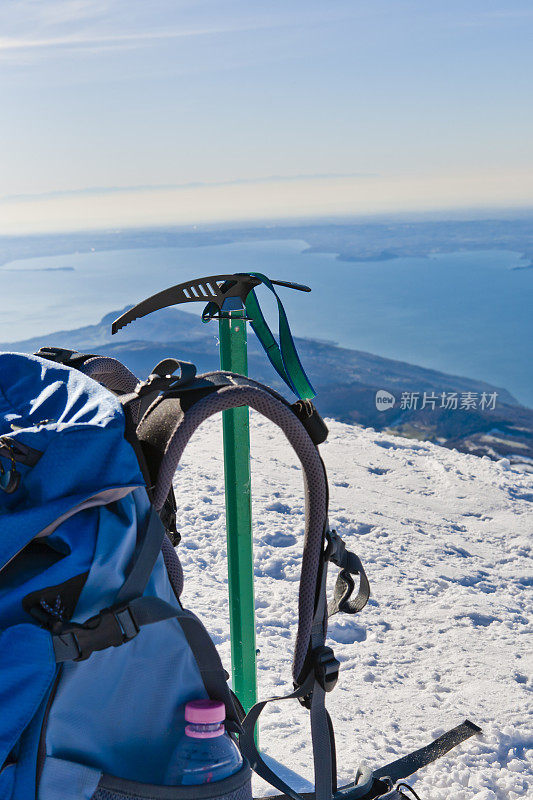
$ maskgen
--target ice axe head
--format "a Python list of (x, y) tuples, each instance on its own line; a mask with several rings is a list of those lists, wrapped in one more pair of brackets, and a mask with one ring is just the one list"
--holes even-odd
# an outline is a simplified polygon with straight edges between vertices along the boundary
[[(194, 302), (202, 302), (207, 303), (203, 318), (212, 318), (217, 310), (221, 311), (225, 301), (230, 298), (240, 298), (244, 306), (248, 293), (261, 283), (261, 279), (246, 273), (236, 273), (210, 276), (187, 281), (164, 290), (142, 301), (128, 310), (112, 323), (112, 334), (116, 333), (122, 328), (134, 321), (158, 310), (175, 305)], [(303, 291), (311, 291), (309, 287), (296, 283), (272, 280), (273, 284)]]

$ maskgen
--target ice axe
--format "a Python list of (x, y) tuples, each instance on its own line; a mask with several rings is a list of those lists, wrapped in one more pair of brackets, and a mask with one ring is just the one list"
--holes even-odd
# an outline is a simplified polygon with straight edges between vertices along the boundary
[[(312, 291), (309, 287), (296, 283), (269, 279), (263, 274), (254, 272), (216, 275), (190, 280), (164, 290), (142, 301), (125, 312), (112, 325), (112, 334), (134, 321), (166, 307), (195, 302), (207, 303), (202, 315), (203, 322), (219, 319), (220, 357), (221, 370), (248, 375), (246, 321), (250, 322), (257, 337), (276, 371), (298, 398), (308, 400), (316, 395), (304, 371), (297, 353), (285, 311), (274, 287), (279, 286), (306, 292)], [(247, 712), (255, 703), (257, 695), (251, 496), (249, 410), (247, 406), (223, 411), (223, 428), (229, 599), (233, 689)], [(278, 303), (279, 345), (267, 324), (254, 291), (260, 284), (270, 290)]]

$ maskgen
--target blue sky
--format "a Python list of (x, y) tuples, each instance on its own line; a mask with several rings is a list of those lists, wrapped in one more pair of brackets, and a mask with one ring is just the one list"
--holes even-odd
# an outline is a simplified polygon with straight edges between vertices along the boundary
[[(311, 0), (257, 1), (199, 0), (2, 0), (0, 7), (0, 154), (1, 176), (0, 231), (125, 225), (407, 210), (533, 205), (533, 111), (531, 102), (533, 10), (532, 0), (424, 0)], [(118, 188), (120, 193), (82, 190)]]

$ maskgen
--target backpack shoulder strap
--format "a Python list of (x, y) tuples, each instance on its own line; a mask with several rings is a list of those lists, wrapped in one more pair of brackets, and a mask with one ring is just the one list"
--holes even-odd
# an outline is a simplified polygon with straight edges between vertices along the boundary
[(307, 512), (299, 603), (299, 625), (293, 667), (294, 680), (298, 680), (302, 671), (311, 638), (317, 586), (326, 530), (328, 494), (325, 470), (316, 446), (305, 427), (289, 404), (279, 396), (258, 384), (242, 376), (236, 377), (222, 372), (199, 377), (197, 381), (163, 394), (155, 400), (143, 417), (137, 429), (138, 440), (152, 447), (161, 459), (154, 491), (154, 506), (159, 511), (168, 493), (177, 467), (187, 443), (197, 428), (209, 417), (230, 408), (248, 405), (272, 421), (282, 429), (301, 461), (305, 477)]
[[(227, 373), (210, 373), (157, 397), (142, 418), (137, 431), (140, 442), (149, 442), (156, 449), (160, 464), (154, 491), (154, 507), (158, 509), (169, 491), (177, 467), (188, 441), (203, 421), (215, 414), (231, 408), (248, 405), (279, 426), (296, 452), (303, 468), (306, 497), (306, 521), (298, 606), (298, 625), (293, 662), (293, 677), (296, 688), (290, 697), (299, 698), (310, 711), (317, 800), (331, 800), (335, 778), (335, 769), (331, 722), (325, 708), (325, 693), (335, 685), (338, 665), (330, 648), (325, 647), (327, 621), (325, 544), (327, 531), (328, 493), (326, 473), (316, 445), (304, 423), (310, 416), (308, 407), (301, 421), (296, 410), (276, 393), (248, 378)], [(253, 744), (255, 723), (265, 703), (261, 703), (251, 711), (240, 738), (241, 749), (257, 772), (283, 791), (289, 789), (267, 766)]]

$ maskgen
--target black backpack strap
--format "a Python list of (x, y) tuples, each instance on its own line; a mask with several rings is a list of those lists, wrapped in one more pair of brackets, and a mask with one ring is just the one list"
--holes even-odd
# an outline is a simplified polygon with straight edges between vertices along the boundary
[[(333, 530), (327, 530), (326, 537), (328, 543), (325, 558), (340, 567), (334, 590), (334, 596), (328, 606), (328, 616), (332, 616), (339, 611), (350, 614), (358, 613), (365, 607), (370, 597), (370, 585), (363, 565), (359, 557), (354, 553), (346, 549), (346, 545), (340, 536)], [(354, 575), (359, 575), (359, 587), (356, 596), (351, 597), (355, 588)]]
[(428, 745), (375, 771), (373, 776), (377, 779), (384, 780), (388, 779), (393, 783), (408, 777), (447, 753), (452, 749), (474, 735), (482, 732), (480, 727), (468, 720), (464, 722), (440, 736)]
[[(309, 647), (316, 597), (316, 585), (324, 547), (325, 525), (327, 518), (327, 484), (324, 469), (318, 452), (305, 428), (288, 404), (277, 399), (270, 392), (255, 385), (237, 385), (225, 379), (225, 385), (214, 385), (212, 380), (206, 380), (206, 384), (180, 388), (176, 393), (166, 394), (148, 410), (138, 428), (139, 441), (143, 442), (149, 436), (153, 445), (158, 431), (161, 438), (158, 447), (160, 453), (164, 450), (154, 491), (154, 505), (157, 510), (163, 505), (183, 451), (193, 433), (205, 419), (226, 409), (246, 405), (250, 406), (282, 428), (301, 461), (306, 477), (308, 509), (300, 588), (300, 616), (294, 663), (294, 677), (298, 679)], [(165, 428), (165, 435), (160, 434)]]

